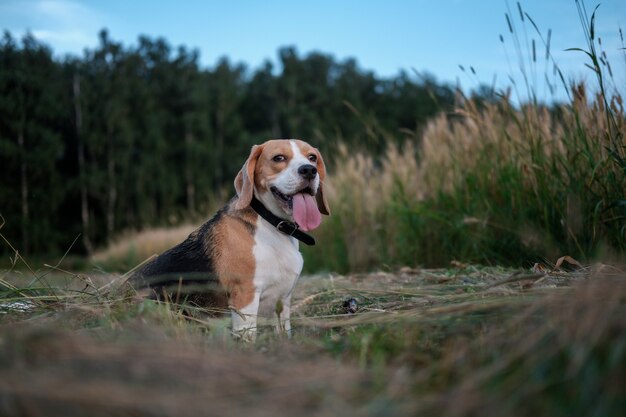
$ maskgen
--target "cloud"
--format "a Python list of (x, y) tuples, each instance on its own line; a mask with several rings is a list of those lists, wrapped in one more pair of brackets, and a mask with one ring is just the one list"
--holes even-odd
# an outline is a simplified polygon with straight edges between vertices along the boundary
[(79, 24), (84, 25), (100, 20), (100, 15), (95, 10), (88, 7), (83, 4), (74, 1), (66, 0), (38, 0), (34, 6), (35, 13), (39, 13), (54, 24), (66, 26)]
[(107, 16), (93, 7), (71, 0), (23, 0), (21, 1), (8, 1), (0, 6), (0, 26), (10, 31), (16, 36), (21, 36), (27, 32), (31, 32), (36, 38), (50, 45), (56, 53), (63, 54), (67, 53), (80, 54), (85, 47), (95, 46), (97, 42), (97, 31), (106, 26)]
[(66, 30), (62, 31), (46, 30), (31, 30), (34, 37), (47, 43), (55, 43), (76, 44), (80, 46), (85, 46), (88, 44), (93, 42), (93, 35), (79, 30)]

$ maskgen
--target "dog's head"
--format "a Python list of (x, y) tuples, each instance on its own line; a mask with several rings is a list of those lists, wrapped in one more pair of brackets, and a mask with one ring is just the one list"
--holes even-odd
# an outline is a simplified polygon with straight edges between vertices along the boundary
[(255, 145), (235, 180), (235, 187), (238, 197), (235, 208), (240, 209), (248, 207), (254, 195), (273, 213), (279, 217), (294, 221), (305, 231), (316, 228), (321, 222), (321, 214), (329, 215), (330, 211), (323, 192), (323, 184), (326, 173), (323, 158), (317, 149), (302, 140), (270, 140), (260, 145)]

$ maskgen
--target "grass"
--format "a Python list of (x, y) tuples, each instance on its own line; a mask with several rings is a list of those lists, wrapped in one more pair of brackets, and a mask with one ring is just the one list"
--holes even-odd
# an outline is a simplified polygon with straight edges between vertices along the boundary
[[(454, 269), (402, 269), (397, 271), (343, 275), (322, 274), (302, 277), (294, 295), (294, 338), (288, 341), (263, 328), (257, 344), (238, 344), (229, 336), (228, 319), (205, 317), (185, 318), (179, 305), (116, 297), (108, 275), (68, 276), (56, 270), (46, 275), (47, 285), (38, 282), (17, 294), (5, 284), (18, 285), (31, 279), (5, 270), (0, 298), (0, 415), (118, 415), (155, 416), (221, 414), (290, 415), (302, 413), (324, 416), (345, 413), (360, 415), (490, 415), (613, 416), (623, 410), (626, 361), (626, 272), (604, 264), (570, 271), (537, 265), (533, 271), (458, 264)], [(354, 298), (360, 306), (356, 314), (347, 314), (341, 305), (348, 298)]]
[[(610, 66), (594, 31), (595, 12), (589, 17), (582, 2), (576, 2), (588, 43), (587, 50), (573, 48), (572, 53), (586, 53), (598, 84), (594, 93), (586, 84), (567, 85), (550, 52), (550, 34), (544, 36), (518, 2), (519, 19), (509, 11), (507, 20), (525, 86), (512, 85), (514, 93), (521, 105), (513, 105), (511, 91), (470, 98), (459, 93), (457, 111), (453, 114), (441, 114), (429, 121), (421, 131), (400, 133), (410, 138), (399, 147), (396, 134), (379, 130), (373, 133), (389, 142), (386, 153), (379, 156), (341, 152), (326, 185), (334, 217), (324, 223), (318, 233), (325, 246), (305, 250), (306, 266), (312, 271), (323, 269), (343, 272), (405, 265), (446, 266), (452, 261), (518, 266), (528, 266), (535, 262), (570, 255), (583, 260), (622, 258), (626, 255), (626, 123), (622, 97), (613, 79)], [(545, 68), (553, 67), (555, 73), (545, 76), (545, 85), (554, 93), (560, 80), (571, 99), (567, 104), (543, 105), (537, 100), (539, 87), (533, 83), (539, 66), (534, 37), (538, 35), (545, 45)]]
[(105, 270), (127, 271), (153, 256), (163, 252), (181, 242), (193, 231), (199, 226), (195, 225), (184, 224), (176, 227), (160, 228), (149, 229), (137, 232), (129, 232), (119, 237), (105, 248), (98, 251), (92, 256), (91, 261), (96, 265)]
[[(440, 115), (429, 123), (417, 144), (410, 142), (401, 149), (392, 145), (379, 161), (368, 155), (342, 155), (326, 186), (334, 216), (324, 223), (318, 233), (325, 246), (306, 250), (309, 268), (344, 271), (367, 270), (373, 267), (408, 265), (446, 266), (453, 260), (521, 266), (567, 254), (586, 260), (596, 257), (623, 256), (626, 252), (626, 170), (613, 159), (600, 97), (590, 101), (583, 86), (578, 86), (574, 103), (552, 111), (544, 107), (528, 106), (518, 110), (504, 99), (498, 103), (478, 105), (475, 101), (467, 101), (452, 121), (447, 115)], [(618, 126), (623, 147), (626, 125), (620, 112)]]

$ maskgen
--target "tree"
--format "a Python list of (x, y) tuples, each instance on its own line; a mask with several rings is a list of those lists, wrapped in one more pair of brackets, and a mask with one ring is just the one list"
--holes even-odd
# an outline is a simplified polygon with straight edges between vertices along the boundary
[[(9, 34), (5, 34), (0, 47), (1, 60), (0, 89), (2, 118), (0, 136), (3, 151), (0, 160), (4, 177), (9, 179), (7, 187), (1, 191), (3, 204), (2, 211), (6, 210), (8, 228), (21, 251), (26, 253), (46, 251), (53, 248), (63, 240), (53, 226), (56, 211), (64, 196), (64, 189), (57, 170), (57, 165), (63, 153), (63, 144), (59, 133), (61, 116), (58, 104), (63, 102), (59, 88), (61, 74), (48, 48), (38, 43), (32, 35), (28, 34), (22, 39), (22, 48), (18, 49), (17, 44)], [(21, 224), (19, 234), (12, 229), (15, 223)], [(19, 201), (19, 210), (14, 210), (15, 201)]]

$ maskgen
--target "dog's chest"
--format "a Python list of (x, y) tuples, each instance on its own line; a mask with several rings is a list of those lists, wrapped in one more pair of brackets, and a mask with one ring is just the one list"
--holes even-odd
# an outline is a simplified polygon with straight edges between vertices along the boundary
[(296, 240), (279, 232), (265, 220), (259, 217), (255, 237), (255, 244), (253, 252), (256, 264), (254, 283), (263, 298), (277, 299), (285, 297), (291, 292), (302, 269), (303, 263), (302, 256), (298, 249), (298, 244)]

